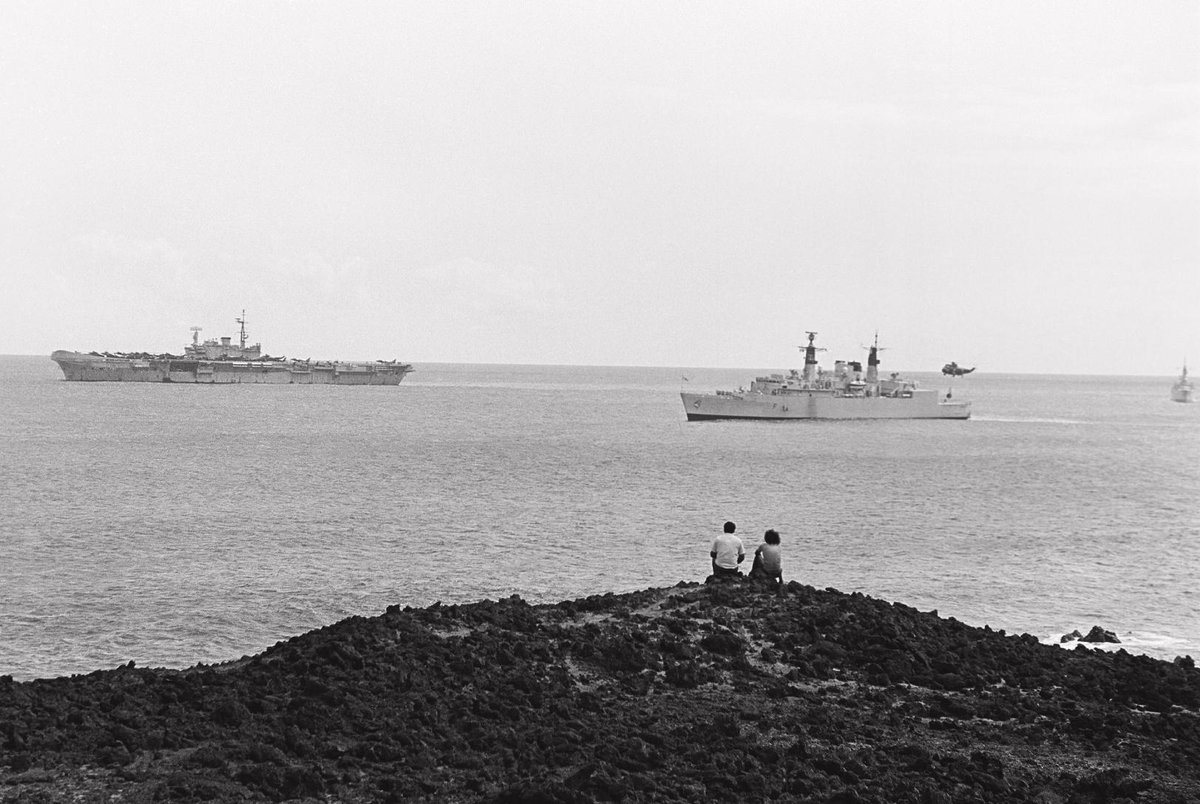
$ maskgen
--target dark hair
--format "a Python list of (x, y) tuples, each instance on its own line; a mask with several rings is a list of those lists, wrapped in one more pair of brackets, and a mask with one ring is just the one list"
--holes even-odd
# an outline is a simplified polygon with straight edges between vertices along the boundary
[(736, 525), (731, 521), (726, 521), (724, 524), (724, 533), (735, 533)]
[(776, 545), (780, 544), (780, 538), (778, 533), (773, 529), (767, 529), (764, 535), (764, 540), (767, 544)]

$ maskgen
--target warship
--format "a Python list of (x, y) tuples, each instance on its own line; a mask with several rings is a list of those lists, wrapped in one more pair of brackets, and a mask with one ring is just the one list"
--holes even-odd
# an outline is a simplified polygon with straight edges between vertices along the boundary
[(1189, 378), (1185, 361), (1180, 375), (1173, 385), (1171, 393), (1171, 399), (1176, 402), (1189, 403), (1193, 401), (1194, 397), (1194, 387), (1192, 382)]
[(779, 373), (757, 377), (748, 390), (726, 391), (719, 390), (712, 394), (680, 392), (688, 421), (732, 419), (776, 420), (809, 419), (967, 419), (970, 415), (970, 402), (952, 401), (952, 392), (947, 392), (943, 399), (937, 390), (918, 388), (916, 382), (902, 379), (897, 372), (882, 380), (879, 375), (878, 337), (869, 349), (865, 375), (860, 362), (838, 360), (831, 372), (819, 367), (815, 342), (816, 332), (809, 332), (803, 372), (792, 369), (785, 375)]
[(240, 326), (239, 344), (233, 345), (231, 336), (199, 341), (200, 327), (191, 327), (192, 343), (185, 346), (184, 355), (142, 353), (54, 351), (50, 358), (59, 365), (67, 381), (161, 382), (174, 383), (230, 384), (244, 383), (366, 385), (398, 385), (406, 375), (414, 370), (411, 364), (395, 361), (354, 362), (301, 360), (263, 355), (260, 344), (247, 345), (245, 311), (235, 320)]

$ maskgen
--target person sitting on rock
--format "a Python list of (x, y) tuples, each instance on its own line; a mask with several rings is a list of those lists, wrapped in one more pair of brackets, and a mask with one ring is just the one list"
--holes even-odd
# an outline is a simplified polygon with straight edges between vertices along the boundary
[(742, 540), (735, 535), (736, 525), (731, 521), (725, 521), (723, 528), (723, 533), (717, 536), (712, 545), (710, 553), (712, 560), (712, 579), (741, 578), (738, 566), (744, 559), (745, 553)]
[(753, 562), (749, 575), (751, 579), (775, 585), (782, 585), (782, 572), (780, 538), (778, 532), (773, 529), (767, 529), (764, 534), (763, 541), (755, 550)]

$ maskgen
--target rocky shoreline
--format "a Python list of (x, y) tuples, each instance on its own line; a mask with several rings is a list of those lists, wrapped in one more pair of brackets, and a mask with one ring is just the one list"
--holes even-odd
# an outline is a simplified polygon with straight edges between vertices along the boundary
[(330, 801), (544, 802), (729, 800), (815, 802), (1041, 802), (1200, 802), (1200, 674), (1189, 657), (1167, 662), (1117, 651), (1061, 648), (865, 596), (789, 583), (778, 594), (747, 582), (697, 583), (534, 606), (517, 598), (419, 609), (393, 607), (377, 617), (354, 617), (278, 644), (254, 657), (179, 671), (128, 666), (67, 678), (21, 682), (0, 676), (0, 801)]

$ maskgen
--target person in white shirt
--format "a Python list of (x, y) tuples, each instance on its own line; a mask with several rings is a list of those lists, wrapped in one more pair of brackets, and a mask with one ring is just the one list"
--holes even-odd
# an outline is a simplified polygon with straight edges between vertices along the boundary
[(745, 552), (742, 540), (735, 535), (736, 525), (730, 521), (724, 522), (723, 533), (714, 540), (710, 553), (712, 560), (713, 577), (718, 578), (741, 576), (738, 566), (745, 559)]

